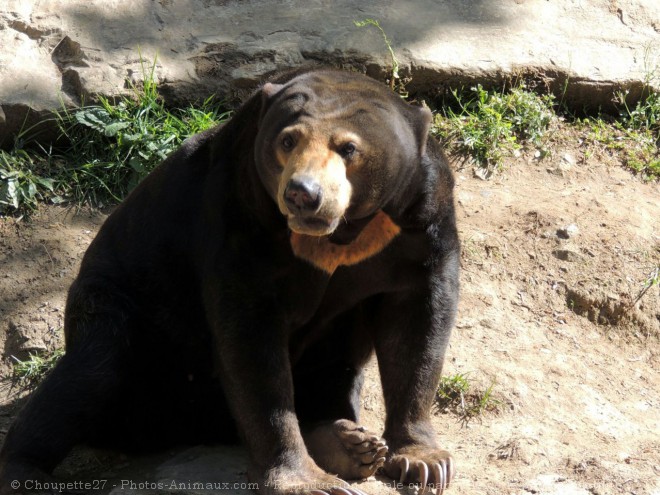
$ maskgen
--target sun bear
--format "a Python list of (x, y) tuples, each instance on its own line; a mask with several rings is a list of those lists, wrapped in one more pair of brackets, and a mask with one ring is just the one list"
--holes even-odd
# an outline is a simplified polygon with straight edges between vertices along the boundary
[[(379, 471), (390, 477), (423, 485), (433, 483), (441, 494), (454, 476), (454, 460), (439, 446), (430, 423), (430, 412), (455, 316), (458, 295), (459, 245), (455, 220), (452, 175), (440, 146), (428, 136), (432, 115), (427, 108), (409, 104), (381, 84), (359, 73), (319, 69), (295, 73), (265, 84), (242, 105), (229, 122), (191, 138), (161, 164), (109, 216), (84, 256), (78, 277), (69, 290), (65, 312), (66, 354), (34, 393), (9, 430), (0, 454), (0, 491), (11, 492), (10, 480), (46, 479), (75, 444), (89, 444), (123, 449), (242, 440), (249, 455), (248, 478), (269, 495), (357, 495), (343, 480), (365, 478)], [(387, 412), (382, 439), (358, 425), (364, 365), (375, 351)]]

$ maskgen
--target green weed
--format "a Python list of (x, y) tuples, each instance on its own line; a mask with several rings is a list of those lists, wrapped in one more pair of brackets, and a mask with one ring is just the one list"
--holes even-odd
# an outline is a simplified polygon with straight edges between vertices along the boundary
[(660, 105), (655, 94), (652, 102), (647, 103), (648, 99), (637, 103), (634, 109), (624, 110), (619, 119), (614, 121), (604, 116), (584, 119), (578, 123), (586, 127), (586, 139), (591, 142), (601, 144), (606, 150), (616, 153), (621, 159), (623, 165), (637, 174), (644, 180), (660, 180), (660, 152), (658, 148), (660, 141)]
[(391, 89), (396, 92), (404, 98), (408, 98), (408, 93), (405, 87), (405, 81), (401, 78), (399, 70), (400, 66), (395, 54), (392, 44), (383, 28), (381, 26), (378, 20), (368, 18), (361, 21), (353, 21), (356, 27), (374, 26), (380, 31), (386, 47), (389, 53), (392, 66), (390, 76), (389, 84)]
[(146, 71), (142, 87), (132, 87), (133, 95), (113, 102), (105, 98), (99, 98), (100, 105), (83, 107), (75, 111), (62, 111), (58, 116), (58, 123), (63, 135), (71, 145), (62, 156), (67, 162), (66, 194), (77, 202), (87, 202), (97, 203), (119, 201), (129, 192), (158, 164), (162, 161), (187, 138), (227, 119), (228, 113), (220, 111), (210, 98), (199, 107), (174, 110), (167, 109), (159, 95), (153, 75), (155, 62), (150, 71)]
[(55, 194), (55, 180), (44, 175), (39, 171), (49, 162), (43, 158), (21, 149), (10, 152), (0, 151), (0, 213), (10, 209), (17, 209), (24, 207), (27, 211), (36, 208), (38, 202), (47, 198), (59, 199)]
[(639, 100), (633, 109), (627, 103), (627, 93), (619, 93), (617, 100), (621, 108), (620, 120), (616, 122), (615, 126), (626, 145), (624, 149), (625, 165), (644, 178), (652, 180), (660, 179), (660, 153), (658, 149), (660, 142), (660, 93), (648, 90), (646, 96)]
[(447, 142), (450, 147), (470, 154), (479, 166), (490, 169), (501, 166), (504, 156), (528, 142), (538, 148), (543, 148), (543, 139), (550, 123), (554, 117), (553, 106), (554, 97), (550, 95), (539, 96), (529, 91), (522, 85), (505, 92), (488, 91), (480, 85), (472, 88), (469, 93), (452, 91), (456, 106), (449, 105), (442, 113), (436, 114), (433, 131), (440, 137)]
[(650, 47), (645, 51), (644, 61), (647, 71), (642, 96), (634, 106), (628, 103), (629, 91), (618, 92), (613, 100), (619, 111), (619, 118), (613, 121), (605, 116), (600, 116), (581, 121), (590, 128), (587, 138), (593, 142), (601, 144), (608, 150), (617, 152), (621, 157), (624, 166), (633, 171), (645, 180), (660, 180), (660, 92), (653, 88), (652, 82), (657, 79), (660, 69), (657, 65), (653, 65), (651, 61), (651, 51)]
[(440, 411), (447, 411), (458, 415), (463, 424), (467, 424), (470, 420), (480, 417), (487, 412), (494, 412), (500, 410), (501, 402), (493, 398), (494, 381), (486, 388), (482, 390), (474, 390), (473, 382), (469, 377), (469, 373), (460, 373), (450, 376), (442, 376), (436, 392), (436, 403)]
[(636, 103), (635, 107), (631, 108), (627, 103), (628, 91), (618, 93), (616, 99), (622, 109), (620, 113), (622, 125), (629, 130), (643, 130), (657, 131), (660, 126), (660, 93), (654, 92), (650, 92)]
[(635, 306), (648, 291), (650, 289), (655, 286), (660, 286), (660, 265), (652, 269), (644, 283), (642, 288), (632, 303), (630, 307)]
[(57, 349), (53, 351), (40, 354), (30, 354), (28, 359), (20, 360), (12, 356), (14, 360), (13, 370), (11, 380), (14, 385), (18, 386), (20, 390), (31, 390), (35, 388), (54, 367), (59, 360), (64, 354), (64, 349)]
[(99, 205), (118, 202), (140, 182), (150, 171), (187, 138), (226, 120), (229, 115), (211, 97), (197, 107), (178, 109), (168, 109), (159, 94), (154, 76), (155, 63), (149, 68), (143, 67), (143, 83), (139, 86), (131, 86), (132, 94), (113, 101), (99, 96), (97, 105), (88, 105), (75, 109), (62, 109), (55, 118), (64, 142), (69, 143), (66, 147), (29, 153), (21, 149), (0, 153), (0, 214), (12, 211), (28, 211), (36, 206), (38, 201), (88, 203)]

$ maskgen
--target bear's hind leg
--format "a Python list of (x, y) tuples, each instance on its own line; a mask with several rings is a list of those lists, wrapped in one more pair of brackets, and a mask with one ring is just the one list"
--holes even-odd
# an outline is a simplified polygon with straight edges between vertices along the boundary
[(104, 416), (104, 411), (119, 400), (121, 385), (120, 368), (116, 352), (112, 347), (104, 348), (91, 344), (80, 346), (66, 353), (33, 394), (26, 405), (20, 412), (6, 435), (0, 455), (0, 493), (12, 493), (11, 482), (23, 488), (25, 480), (45, 481), (49, 479), (49, 474), (76, 444), (83, 443), (91, 437), (94, 430), (104, 426), (99, 420)]
[(384, 463), (388, 449), (384, 441), (377, 436), (371, 434), (363, 427), (352, 421), (345, 419), (340, 419), (333, 421), (320, 423), (303, 432), (304, 441), (311, 456), (319, 466), (329, 473), (335, 474), (344, 479), (363, 479), (373, 475)]

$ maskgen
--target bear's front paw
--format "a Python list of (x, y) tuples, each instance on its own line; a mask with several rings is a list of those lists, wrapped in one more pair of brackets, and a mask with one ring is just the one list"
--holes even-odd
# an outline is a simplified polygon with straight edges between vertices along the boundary
[(420, 493), (424, 491), (428, 485), (435, 487), (437, 495), (441, 495), (454, 478), (455, 468), (453, 459), (447, 451), (425, 446), (413, 445), (396, 450), (385, 462), (383, 469), (386, 475), (401, 482), (420, 483)]
[(295, 468), (279, 467), (269, 470), (263, 478), (263, 482), (258, 482), (261, 493), (266, 493), (270, 495), (365, 495), (358, 490), (350, 488), (346, 482), (336, 477), (326, 473), (316, 466), (310, 458), (303, 466)]

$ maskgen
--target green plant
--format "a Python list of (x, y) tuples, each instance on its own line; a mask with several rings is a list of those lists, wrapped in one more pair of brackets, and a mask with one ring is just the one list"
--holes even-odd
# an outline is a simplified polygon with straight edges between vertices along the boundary
[(467, 394), (470, 388), (470, 383), (467, 373), (459, 373), (454, 375), (441, 377), (441, 379), (437, 389), (437, 399), (439, 404), (446, 407), (461, 401), (465, 394)]
[(0, 214), (12, 211), (29, 212), (40, 201), (60, 202), (70, 200), (80, 204), (86, 202), (98, 205), (119, 201), (143, 179), (150, 171), (187, 138), (226, 120), (229, 115), (210, 97), (197, 107), (178, 109), (167, 108), (159, 95), (154, 75), (156, 61), (149, 67), (143, 66), (143, 80), (140, 85), (131, 85), (132, 94), (113, 100), (99, 96), (97, 105), (88, 105), (73, 109), (65, 108), (56, 115), (56, 121), (61, 133), (61, 141), (70, 144), (56, 149), (29, 151), (23, 150), (25, 131), (17, 138), (15, 149), (8, 152), (0, 151)]
[(652, 45), (645, 47), (644, 60), (646, 74), (642, 94), (633, 107), (628, 104), (629, 91), (620, 92), (616, 94), (614, 102), (619, 109), (619, 119), (612, 125), (613, 129), (608, 134), (615, 136), (614, 140), (610, 138), (604, 140), (607, 148), (622, 150), (624, 164), (643, 178), (647, 180), (660, 180), (660, 91), (652, 85), (657, 82), (660, 74), (660, 67), (652, 59)]
[(34, 209), (39, 201), (49, 197), (54, 197), (55, 180), (51, 178), (42, 177), (37, 171), (42, 167), (44, 159), (31, 154), (24, 150), (19, 149), (12, 152), (0, 151), (0, 214), (10, 209), (17, 210), (22, 207), (28, 210)]
[(648, 291), (651, 288), (655, 286), (660, 286), (660, 265), (652, 269), (644, 283), (642, 288), (632, 303), (630, 307), (635, 306)]
[(493, 397), (494, 382), (482, 390), (475, 390), (468, 373), (460, 373), (450, 376), (442, 376), (436, 392), (436, 403), (439, 409), (443, 411), (448, 411), (458, 415), (462, 423), (466, 424), (471, 420), (475, 418), (480, 417), (487, 411), (498, 411), (502, 403)]
[(627, 102), (629, 91), (621, 92), (617, 93), (615, 100), (621, 107), (620, 116), (623, 127), (630, 130), (637, 130), (646, 129), (652, 131), (657, 130), (660, 125), (660, 93), (647, 89), (644, 97), (638, 100), (634, 108), (630, 107)]
[(451, 91), (458, 108), (457, 112), (450, 104), (442, 114), (436, 114), (433, 130), (451, 146), (470, 154), (479, 166), (489, 168), (500, 166), (505, 154), (519, 148), (527, 142), (540, 149), (543, 145), (543, 138), (554, 115), (552, 108), (554, 97), (550, 95), (539, 96), (529, 91), (522, 85), (502, 93), (485, 90), (481, 85), (471, 88), (470, 93)]
[(53, 368), (59, 360), (64, 354), (64, 349), (56, 349), (56, 350), (39, 354), (35, 354), (31, 353), (27, 359), (21, 360), (13, 356), (14, 362), (11, 380), (13, 384), (18, 386), (20, 390), (33, 390)]
[(484, 250), (486, 249), (482, 242), (475, 239), (474, 235), (470, 235), (470, 236), (463, 239), (461, 243), (461, 253), (464, 258), (469, 261), (478, 265), (482, 264), (484, 256)]
[(61, 156), (69, 164), (61, 182), (67, 194), (78, 202), (90, 201), (97, 204), (109, 201), (119, 201), (139, 183), (148, 173), (170, 153), (180, 146), (183, 140), (228, 118), (228, 112), (223, 112), (208, 98), (200, 107), (175, 110), (167, 109), (159, 95), (154, 77), (155, 62), (149, 70), (143, 69), (144, 79), (141, 87), (131, 86), (134, 95), (122, 98), (115, 102), (100, 96), (98, 105), (86, 106), (74, 111), (64, 110), (58, 116), (58, 123), (63, 135), (71, 145)]
[(399, 71), (400, 67), (391, 43), (384, 30), (378, 21), (370, 18), (368, 18), (361, 21), (353, 21), (356, 27), (374, 26), (379, 30), (383, 38), (386, 47), (389, 53), (392, 66), (389, 83), (391, 89), (395, 91), (405, 98), (408, 98), (408, 93), (405, 87), (405, 83), (401, 77)]
[(622, 164), (636, 173), (645, 180), (660, 180), (660, 152), (658, 148), (660, 141), (660, 95), (656, 93), (651, 93), (644, 99), (639, 100), (633, 109), (626, 104), (626, 93), (620, 93), (616, 100), (622, 109), (620, 113), (619, 119), (613, 121), (606, 116), (600, 116), (583, 120), (581, 123), (587, 127), (587, 140), (603, 145), (608, 150), (616, 152), (621, 158)]

